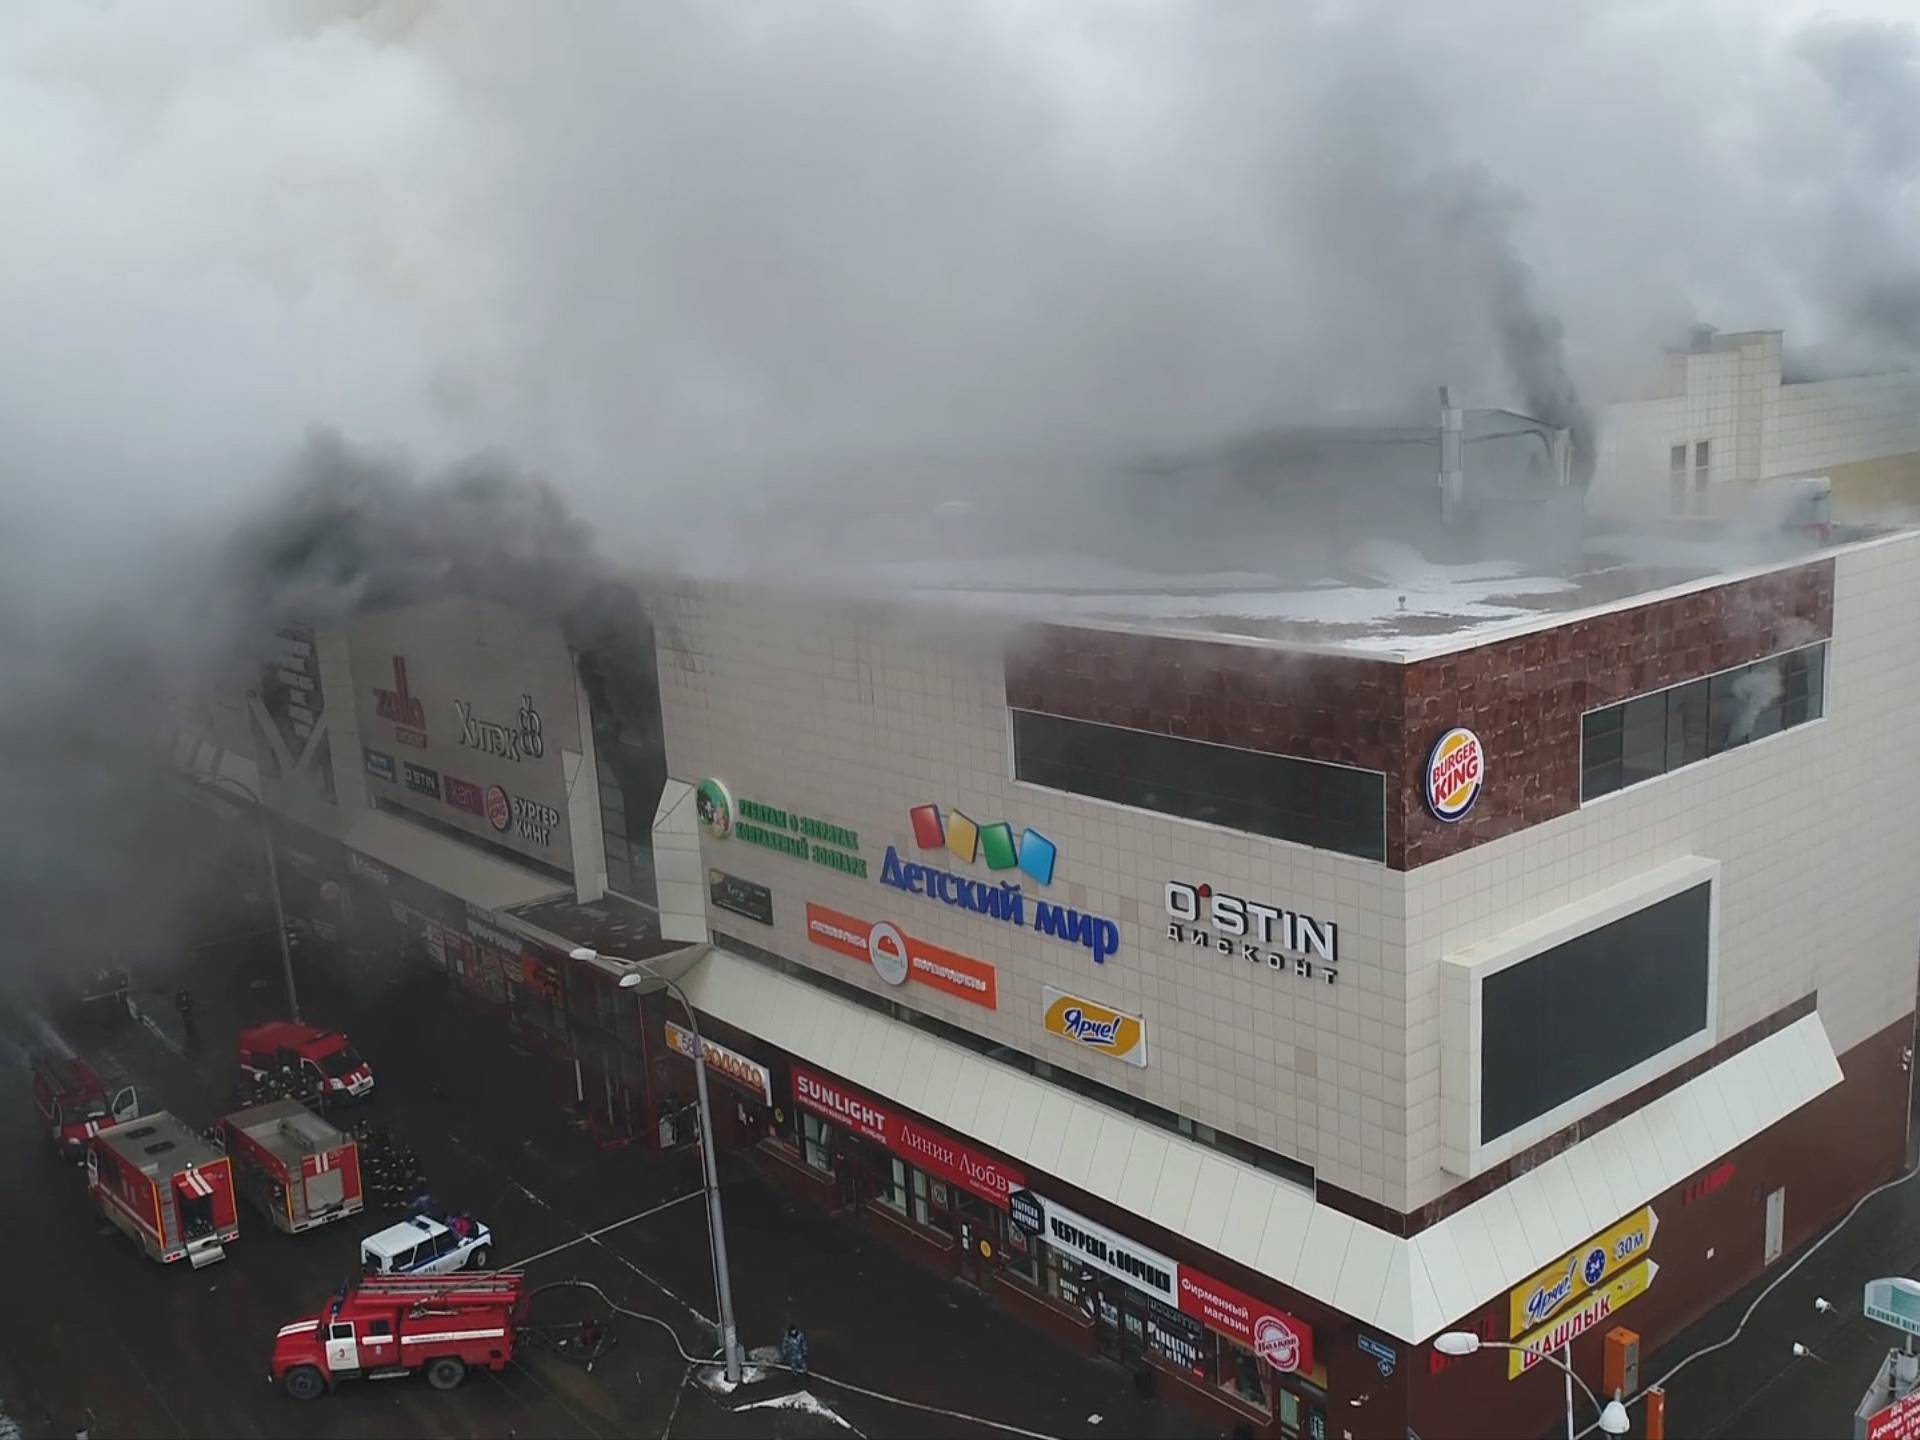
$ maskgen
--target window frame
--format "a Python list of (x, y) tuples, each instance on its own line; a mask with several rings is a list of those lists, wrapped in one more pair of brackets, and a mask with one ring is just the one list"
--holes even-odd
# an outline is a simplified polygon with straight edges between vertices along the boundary
[[(1269, 1415), (1273, 1412), (1275, 1386), (1267, 1366), (1252, 1349), (1229, 1336), (1215, 1331), (1217, 1360), (1214, 1375), (1214, 1387), (1239, 1403)], [(1262, 1398), (1256, 1399), (1246, 1394), (1238, 1384), (1242, 1367), (1250, 1364), (1262, 1391)]]
[[(1580, 808), (1599, 803), (1693, 767), (1799, 731), (1828, 719), (1831, 707), (1827, 689), (1831, 670), (1831, 636), (1665, 686), (1621, 697), (1581, 712), (1577, 772)], [(1751, 725), (1745, 739), (1716, 744), (1715, 703), (1725, 704), (1720, 687), (1730, 687), (1744, 673), (1770, 663), (1779, 664), (1782, 689), (1775, 701), (1760, 711), (1777, 713), (1783, 722), (1790, 705), (1804, 703), (1806, 718), (1757, 735)], [(1661, 771), (1638, 779), (1625, 778), (1627, 707), (1662, 697), (1666, 707)], [(1596, 793), (1590, 793), (1588, 752), (1594, 718), (1618, 711), (1619, 760), (1602, 760), (1599, 765), (1619, 764), (1621, 782)], [(1686, 758), (1687, 736), (1683, 727), (1678, 738), (1682, 757), (1675, 763), (1675, 699), (1707, 685), (1705, 752), (1695, 759)], [(1789, 692), (1793, 674), (1789, 661), (1803, 657), (1799, 673), (1806, 678), (1804, 692), (1797, 699)]]
[[(1149, 818), (1198, 827), (1245, 841), (1249, 837), (1277, 844), (1293, 846), (1310, 853), (1333, 855), (1385, 868), (1389, 793), (1393, 779), (1385, 771), (1369, 767), (1281, 754), (1186, 736), (1178, 736), (1008, 704), (1005, 708), (1004, 759), (1008, 782), (1042, 795), (1067, 796), (1084, 803), (1114, 807)], [(1175, 812), (1047, 784), (1019, 775), (1016, 719), (1019, 714), (1061, 724), (1097, 727), (1150, 741), (1160, 741), (1233, 752), (1260, 760), (1302, 765), (1379, 779), (1380, 784), (1378, 828), (1379, 856), (1294, 838), (1240, 828)]]
[(886, 1183), (877, 1189), (874, 1199), (890, 1211), (904, 1218), (907, 1214), (908, 1168), (904, 1160), (897, 1156), (887, 1156), (889, 1164)]
[[(833, 1158), (836, 1127), (811, 1112), (796, 1107), (801, 1152), (804, 1163), (815, 1172), (829, 1176), (834, 1175)], [(810, 1126), (818, 1132), (817, 1136), (809, 1131)], [(819, 1152), (820, 1158), (816, 1160), (815, 1151)]]

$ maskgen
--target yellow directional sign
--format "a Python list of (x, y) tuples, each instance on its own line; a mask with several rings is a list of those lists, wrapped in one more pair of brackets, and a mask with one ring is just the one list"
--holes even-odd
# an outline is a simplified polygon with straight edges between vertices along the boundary
[(1510, 1293), (1509, 1335), (1517, 1336), (1546, 1324), (1565, 1308), (1647, 1253), (1659, 1223), (1650, 1205), (1628, 1215), (1528, 1279)]
[(1587, 1331), (1603, 1323), (1620, 1309), (1650, 1288), (1659, 1268), (1652, 1259), (1645, 1259), (1614, 1276), (1582, 1299), (1550, 1324), (1516, 1339), (1513, 1344), (1522, 1348), (1509, 1351), (1509, 1379), (1514, 1379), (1540, 1363), (1540, 1355), (1559, 1350)]

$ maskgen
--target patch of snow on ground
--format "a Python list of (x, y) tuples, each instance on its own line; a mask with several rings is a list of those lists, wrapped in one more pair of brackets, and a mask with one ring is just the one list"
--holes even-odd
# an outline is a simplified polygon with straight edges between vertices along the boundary
[[(716, 1366), (702, 1369), (698, 1374), (698, 1382), (713, 1393), (724, 1395), (732, 1393), (738, 1387), (726, 1378), (724, 1366)], [(740, 1385), (750, 1385), (763, 1380), (767, 1372), (758, 1366), (743, 1366)]]
[(849, 1430), (853, 1428), (850, 1423), (808, 1391), (802, 1390), (735, 1407), (735, 1411), (741, 1411), (765, 1408), (795, 1410), (821, 1417)]

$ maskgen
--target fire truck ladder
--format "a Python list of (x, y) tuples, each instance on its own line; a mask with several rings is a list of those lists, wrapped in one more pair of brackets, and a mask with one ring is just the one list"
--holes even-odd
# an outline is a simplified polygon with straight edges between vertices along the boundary
[(293, 1141), (302, 1154), (310, 1154), (322, 1148), (317, 1142), (301, 1132), (294, 1119), (284, 1118), (277, 1122), (277, 1133)]
[(359, 1283), (358, 1293), (364, 1296), (413, 1300), (415, 1311), (423, 1313), (436, 1304), (457, 1306), (462, 1303), (512, 1301), (522, 1294), (523, 1279), (517, 1274), (479, 1272), (456, 1279), (445, 1277), (372, 1277)]

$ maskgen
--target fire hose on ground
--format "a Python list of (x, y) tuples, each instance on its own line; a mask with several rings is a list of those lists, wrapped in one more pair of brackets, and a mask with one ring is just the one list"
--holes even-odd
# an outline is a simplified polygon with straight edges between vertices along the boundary
[[(760, 1369), (800, 1373), (806, 1380), (817, 1380), (842, 1390), (881, 1402), (975, 1425), (1028, 1440), (1059, 1440), (1045, 1433), (949, 1409), (910, 1400), (861, 1386), (810, 1368), (803, 1372), (797, 1372), (790, 1366), (773, 1360), (755, 1360), (754, 1365)], [(689, 1354), (674, 1327), (658, 1317), (622, 1306), (615, 1302), (594, 1282), (575, 1278), (550, 1282), (529, 1292), (529, 1302), (546, 1291), (573, 1288), (591, 1292), (606, 1306), (609, 1316), (616, 1315), (644, 1321), (666, 1332), (681, 1359), (691, 1366), (711, 1366), (723, 1363), (724, 1357), (719, 1351), (707, 1356)], [(603, 1330), (597, 1353), (603, 1353), (613, 1341)], [(583, 1355), (568, 1358), (592, 1359)]]

